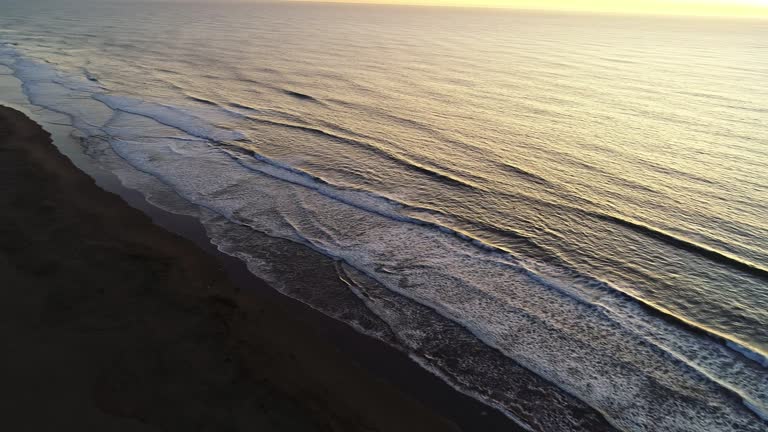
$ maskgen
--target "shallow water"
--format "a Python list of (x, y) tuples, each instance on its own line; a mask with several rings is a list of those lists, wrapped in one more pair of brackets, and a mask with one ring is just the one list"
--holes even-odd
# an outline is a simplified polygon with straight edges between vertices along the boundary
[[(621, 430), (765, 430), (768, 410), (768, 169), (768, 111), (766, 22), (544, 14), (447, 9), (314, 5), (106, 4), (75, 2), (4, 4), (0, 25), (0, 73), (18, 77), (31, 103), (65, 115), (83, 137), (83, 150), (160, 206), (200, 217), (218, 248), (247, 261), (252, 271), (285, 293), (404, 350), (454, 386), (498, 408), (533, 430), (591, 430), (601, 416)], [(328, 284), (299, 276), (336, 262)]]

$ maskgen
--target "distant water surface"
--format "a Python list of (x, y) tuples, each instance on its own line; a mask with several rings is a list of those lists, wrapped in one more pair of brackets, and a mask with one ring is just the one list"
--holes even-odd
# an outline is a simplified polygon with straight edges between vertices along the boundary
[(767, 431), (768, 422), (768, 21), (540, 14), (507, 11), (326, 5), (21, 2), (0, 1), (0, 74), (16, 76), (30, 102), (64, 118), (83, 139), (83, 150), (161, 207), (198, 216), (219, 248), (248, 262), (252, 271), (283, 292), (410, 353), (412, 357), (456, 387), (501, 410), (531, 430)]

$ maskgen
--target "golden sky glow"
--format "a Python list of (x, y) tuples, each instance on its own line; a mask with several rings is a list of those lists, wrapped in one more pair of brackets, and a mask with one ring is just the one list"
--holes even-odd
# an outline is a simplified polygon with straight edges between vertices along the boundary
[(676, 14), (693, 15), (739, 16), (755, 16), (768, 17), (768, 0), (317, 0), (321, 1), (334, 1), (356, 3), (375, 3), (421, 5), (496, 7), (531, 9), (536, 9), (630, 13)]

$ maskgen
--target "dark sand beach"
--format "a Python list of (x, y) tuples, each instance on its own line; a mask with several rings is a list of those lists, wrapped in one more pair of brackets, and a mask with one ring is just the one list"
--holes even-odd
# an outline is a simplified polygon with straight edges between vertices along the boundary
[(190, 241), (162, 228), (118, 196), (100, 188), (56, 149), (47, 132), (18, 111), (0, 107), (0, 279), (4, 297), (0, 305), (0, 409), (5, 429), (37, 431), (58, 430), (127, 430), (392, 431), (449, 431), (465, 429), (462, 424), (474, 424), (473, 430), (514, 430), (510, 420), (455, 392), (402, 355), (275, 293), (251, 276), (233, 259), (208, 253)]

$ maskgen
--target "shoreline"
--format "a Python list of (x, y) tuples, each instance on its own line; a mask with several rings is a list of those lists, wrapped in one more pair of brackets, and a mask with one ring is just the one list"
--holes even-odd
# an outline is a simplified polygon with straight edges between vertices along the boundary
[[(23, 114), (9, 108), (0, 108), (0, 130), (10, 143), (0, 141), (4, 181), (13, 211), (3, 216), (6, 232), (20, 243), (0, 252), (0, 268), (10, 275), (12, 289), (6, 307), (15, 310), (14, 300), (32, 305), (25, 315), (23, 306), (2, 328), (18, 351), (3, 368), (8, 374), (22, 366), (31, 374), (42, 367), (55, 378), (76, 383), (81, 398), (90, 391), (100, 405), (86, 410), (97, 421), (137, 419), (142, 426), (179, 427), (197, 423), (235, 421), (222, 412), (236, 412), (250, 427), (272, 415), (289, 425), (280, 430), (485, 430), (519, 430), (511, 419), (455, 390), (398, 351), (273, 290), (249, 272), (241, 261), (216, 250), (195, 218), (168, 213), (147, 203), (138, 192), (125, 188), (109, 173), (83, 168), (65, 149), (57, 148), (46, 131)], [(74, 355), (70, 367), (82, 369), (83, 357), (96, 362), (97, 366), (66, 377), (42, 357), (28, 364), (22, 346), (30, 351), (53, 349), (30, 340), (29, 333), (47, 337), (63, 331), (69, 343), (58, 348)], [(37, 391), (26, 389), (23, 381), (5, 391), (30, 391), (38, 397), (49, 390), (42, 380)], [(110, 265), (129, 275), (150, 273), (147, 280), (118, 279)], [(157, 394), (158, 386), (165, 396), (157, 404), (168, 409), (153, 408), (145, 396)], [(212, 398), (211, 387), (222, 404), (211, 408), (200, 400)], [(97, 267), (85, 257), (98, 257), (105, 267)], [(35, 398), (39, 415), (29, 416), (44, 422), (49, 416), (39, 416), (40, 401)], [(28, 313), (41, 313), (43, 325), (32, 319)], [(21, 415), (34, 404), (8, 411)], [(185, 346), (178, 352), (169, 352), (168, 344)], [(174, 410), (184, 413), (199, 405), (197, 412), (174, 416)], [(42, 262), (36, 254), (47, 247)], [(37, 293), (26, 299), (30, 286)], [(167, 335), (166, 327), (181, 332)], [(165, 372), (151, 375), (158, 367)]]

